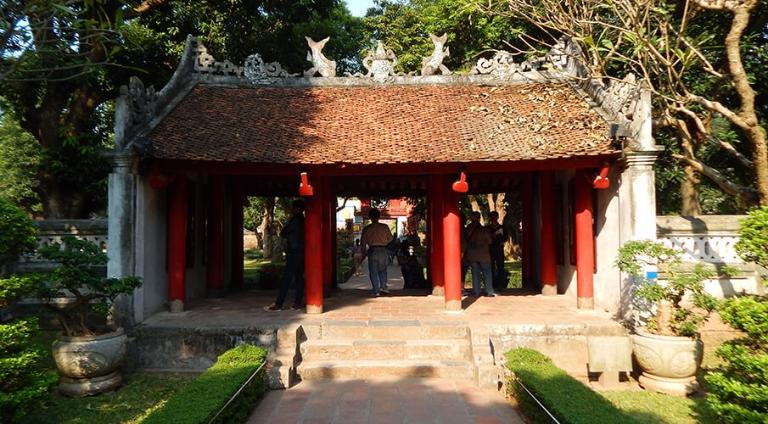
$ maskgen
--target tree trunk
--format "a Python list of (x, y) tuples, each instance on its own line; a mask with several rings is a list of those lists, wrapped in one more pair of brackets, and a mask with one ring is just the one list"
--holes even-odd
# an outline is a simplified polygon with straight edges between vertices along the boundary
[(49, 219), (79, 219), (88, 218), (86, 215), (87, 206), (84, 192), (63, 187), (52, 177), (40, 177), (40, 182), (37, 191), (40, 196), (43, 209), (44, 216)]
[[(680, 186), (681, 208), (681, 215), (688, 216), (696, 216), (701, 215), (701, 207), (699, 199), (699, 189), (700, 181), (698, 173), (689, 162), (682, 162), (685, 176)], [(686, 121), (679, 119), (675, 122), (678, 135), (678, 140), (684, 157), (691, 160), (695, 160), (696, 145), (692, 137)]]
[(476, 197), (475, 195), (469, 195), (468, 197), (472, 210), (476, 212), (480, 212), (480, 224), (484, 226), (484, 220), (482, 212)]
[(752, 142), (753, 150), (753, 160), (755, 171), (755, 183), (759, 198), (759, 204), (762, 206), (768, 206), (768, 148), (766, 145), (766, 136), (764, 131), (758, 126), (754, 126), (748, 133), (748, 139)]
[(264, 204), (265, 209), (261, 225), (260, 226), (262, 235), (263, 255), (264, 258), (272, 258), (274, 254), (276, 239), (274, 224), (274, 219), (275, 197), (266, 197)]

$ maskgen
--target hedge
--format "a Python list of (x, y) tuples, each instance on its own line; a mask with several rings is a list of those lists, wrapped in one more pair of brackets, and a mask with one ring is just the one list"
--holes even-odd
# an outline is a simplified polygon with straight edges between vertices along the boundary
[(505, 353), (506, 365), (513, 375), (507, 385), (509, 394), (515, 397), (523, 413), (535, 423), (550, 423), (551, 419), (524, 389), (523, 384), (561, 424), (637, 423), (637, 421), (618, 409), (602, 396), (569, 375), (564, 371), (553, 364), (550, 358), (532, 349), (518, 348)]
[[(148, 424), (197, 424), (213, 422), (245, 422), (259, 399), (267, 391), (266, 367), (261, 367), (265, 362), (267, 354), (266, 349), (252, 345), (243, 344), (227, 351), (219, 357), (214, 365), (169, 399), (167, 403), (150, 415), (144, 422)], [(215, 416), (248, 380), (259, 367), (261, 370), (236, 398), (219, 416)]]

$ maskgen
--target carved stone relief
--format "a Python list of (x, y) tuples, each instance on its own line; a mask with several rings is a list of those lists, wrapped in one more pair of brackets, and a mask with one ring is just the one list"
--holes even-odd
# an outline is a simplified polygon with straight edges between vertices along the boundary
[(329, 59), (322, 54), (322, 49), (329, 40), (330, 36), (324, 39), (316, 42), (311, 37), (305, 37), (309, 46), (310, 50), (307, 54), (307, 61), (312, 62), (312, 67), (304, 72), (304, 76), (311, 77), (318, 73), (323, 77), (336, 77), (336, 62)]
[(157, 95), (153, 86), (146, 88), (141, 80), (134, 76), (129, 78), (129, 85), (121, 87), (121, 94), (126, 95), (128, 99), (129, 109), (129, 129), (144, 124), (150, 121), (154, 115)]
[(386, 49), (382, 41), (378, 41), (376, 49), (373, 51), (369, 51), (367, 55), (363, 60), (363, 65), (369, 72), (364, 76), (371, 77), (378, 82), (385, 82), (391, 80), (395, 75), (394, 68), (397, 63), (397, 58), (391, 49)]
[(443, 34), (442, 36), (438, 37), (430, 33), (429, 36), (434, 45), (434, 50), (431, 56), (422, 58), (422, 65), (421, 74), (422, 76), (433, 75), (439, 70), (442, 75), (450, 75), (451, 71), (446, 66), (442, 64), (444, 58), (450, 56), (449, 48), (444, 46), (447, 40), (447, 34)]
[(277, 78), (293, 77), (299, 75), (289, 73), (284, 69), (282, 67), (280, 63), (276, 62), (265, 63), (264, 61), (258, 53), (250, 55), (246, 58), (243, 69), (243, 73), (246, 78), (254, 84), (267, 83), (271, 82), (272, 79)]

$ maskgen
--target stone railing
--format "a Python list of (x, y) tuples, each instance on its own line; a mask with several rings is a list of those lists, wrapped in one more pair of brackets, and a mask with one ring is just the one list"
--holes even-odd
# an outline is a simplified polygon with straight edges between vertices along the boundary
[[(706, 291), (718, 297), (726, 297), (741, 293), (765, 294), (765, 287), (761, 281), (766, 271), (751, 263), (744, 263), (735, 250), (735, 245), (738, 240), (738, 228), (745, 215), (713, 215), (696, 217), (676, 216), (657, 216), (657, 239), (665, 245), (681, 250), (683, 261), (688, 264), (699, 263), (709, 264), (717, 270), (717, 276), (705, 282)], [(725, 265), (730, 269), (725, 273)]]
[(657, 216), (657, 238), (666, 245), (683, 251), (683, 260), (687, 262), (702, 262), (716, 264), (741, 264), (742, 262), (734, 247), (738, 239), (737, 232), (741, 221), (746, 216), (738, 215), (714, 215), (710, 216), (687, 217), (681, 216)]
[[(107, 246), (107, 232), (108, 224), (106, 219), (92, 219), (90, 220), (44, 220), (34, 222), (38, 229), (38, 246), (42, 246), (54, 243), (60, 243), (65, 235), (72, 235), (92, 242), (99, 246), (103, 252), (106, 252)], [(44, 268), (50, 266), (49, 263), (38, 256), (33, 254), (28, 254), (20, 257), (18, 261), (15, 265), (16, 270), (28, 270)]]

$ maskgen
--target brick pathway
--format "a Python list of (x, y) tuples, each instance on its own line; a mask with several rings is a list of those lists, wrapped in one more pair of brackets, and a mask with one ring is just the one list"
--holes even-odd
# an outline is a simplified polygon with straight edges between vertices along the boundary
[(323, 380), (302, 382), (290, 389), (281, 391), (271, 391), (251, 415), (248, 424), (318, 424), (325, 423), (354, 424), (358, 423), (407, 424), (425, 423), (436, 424), (504, 423), (515, 424), (524, 422), (511, 404), (498, 393), (477, 388), (470, 382), (430, 379), (381, 379), (377, 380)]

